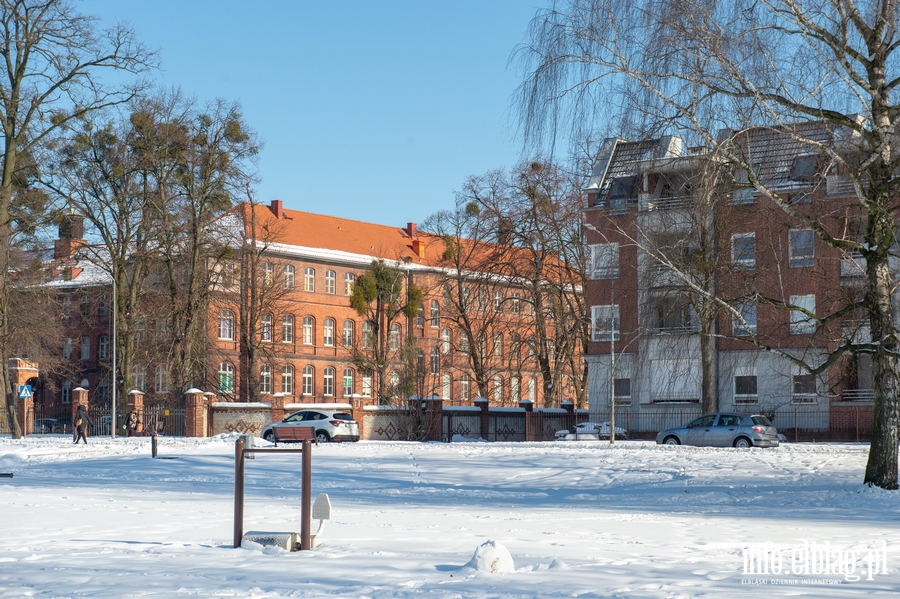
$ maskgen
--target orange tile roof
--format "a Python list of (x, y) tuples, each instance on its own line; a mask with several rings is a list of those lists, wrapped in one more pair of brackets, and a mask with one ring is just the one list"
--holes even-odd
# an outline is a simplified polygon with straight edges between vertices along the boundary
[[(392, 260), (406, 259), (411, 262), (426, 265), (438, 265), (444, 250), (444, 244), (430, 235), (419, 234), (415, 239), (424, 245), (424, 259), (414, 251), (414, 241), (404, 227), (393, 227), (301, 211), (282, 209), (282, 219), (276, 218), (270, 206), (254, 204), (259, 240), (269, 236), (269, 241), (289, 245), (334, 250)], [(242, 209), (247, 210), (250, 205), (244, 204)]]

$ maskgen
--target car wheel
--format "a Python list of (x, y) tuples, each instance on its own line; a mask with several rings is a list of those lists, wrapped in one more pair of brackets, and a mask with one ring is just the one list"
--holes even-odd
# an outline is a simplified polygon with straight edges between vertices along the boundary
[(274, 442), (274, 432), (271, 430), (269, 430), (265, 432), (263, 436), (264, 440), (268, 441), (269, 442)]
[(752, 442), (748, 438), (744, 437), (740, 437), (734, 441), (734, 448), (746, 449), (752, 447)]
[(674, 436), (669, 436), (664, 439), (664, 444), (669, 445), (679, 445), (681, 444), (678, 438)]
[(329, 442), (331, 438), (327, 432), (323, 430), (318, 430), (320, 431), (316, 431), (316, 443), (325, 443)]

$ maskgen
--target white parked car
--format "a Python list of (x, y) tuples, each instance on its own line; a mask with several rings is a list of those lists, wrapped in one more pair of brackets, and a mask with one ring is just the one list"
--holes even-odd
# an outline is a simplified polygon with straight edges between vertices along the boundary
[(337, 410), (311, 408), (298, 411), (287, 416), (280, 422), (267, 425), (261, 432), (261, 437), (268, 441), (274, 441), (274, 428), (300, 426), (313, 427), (314, 435), (319, 442), (337, 441), (358, 441), (360, 436), (358, 423), (354, 420), (352, 414), (343, 409)]
[[(572, 430), (560, 430), (555, 433), (555, 440), (597, 440), (610, 438), (611, 425), (608, 421), (603, 423), (589, 422), (584, 422), (580, 423)], [(616, 425), (615, 430), (615, 435), (617, 439), (627, 439), (627, 430)]]

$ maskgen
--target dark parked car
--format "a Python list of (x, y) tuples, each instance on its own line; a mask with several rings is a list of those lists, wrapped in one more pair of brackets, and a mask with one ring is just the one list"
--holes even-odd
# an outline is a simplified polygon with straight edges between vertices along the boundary
[(715, 413), (702, 416), (687, 424), (661, 431), (656, 438), (657, 444), (747, 448), (752, 447), (777, 447), (779, 443), (777, 430), (766, 416), (757, 414), (723, 413)]
[(72, 433), (72, 425), (70, 417), (62, 417), (60, 418), (45, 418), (35, 419), (33, 427), (34, 434), (63, 433)]

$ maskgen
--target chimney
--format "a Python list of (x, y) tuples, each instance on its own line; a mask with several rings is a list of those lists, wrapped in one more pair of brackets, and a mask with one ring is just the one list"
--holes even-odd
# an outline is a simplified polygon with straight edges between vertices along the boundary
[(498, 234), (497, 232), (498, 243), (502, 245), (512, 245), (513, 239), (514, 224), (511, 218), (502, 217), (498, 219)]
[(408, 235), (411, 239), (415, 239), (417, 236), (417, 224), (414, 222), (408, 222), (407, 225), (406, 231)]
[(62, 216), (59, 222), (58, 229), (58, 233), (59, 239), (54, 241), (54, 259), (68, 259), (81, 247), (87, 243), (83, 240), (84, 230), (84, 218), (80, 215), (72, 213)]
[(283, 204), (282, 200), (272, 200), (270, 205), (270, 209), (277, 219), (282, 219), (284, 216)]

